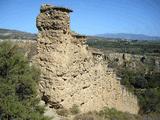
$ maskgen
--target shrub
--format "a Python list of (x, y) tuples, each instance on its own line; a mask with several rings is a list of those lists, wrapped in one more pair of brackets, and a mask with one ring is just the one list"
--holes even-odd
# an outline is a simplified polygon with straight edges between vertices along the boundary
[(44, 109), (43, 108), (38, 106), (39, 100), (37, 97), (37, 84), (39, 77), (39, 71), (35, 68), (32, 66), (30, 66), (28, 61), (24, 56), (24, 54), (19, 51), (17, 46), (9, 42), (2, 42), (4, 43), (0, 43), (0, 119), (3, 120), (44, 120), (49, 119), (43, 116)]
[(73, 120), (105, 120), (105, 119), (99, 116), (97, 112), (93, 111), (95, 112), (91, 112), (85, 113), (75, 116)]
[(67, 117), (69, 115), (69, 111), (67, 109), (63, 108), (64, 109), (60, 109), (55, 112), (58, 114), (58, 115)]
[(142, 119), (138, 116), (136, 116), (132, 114), (125, 112), (117, 111), (117, 110), (113, 108), (110, 109), (106, 107), (104, 109), (99, 112), (99, 116), (101, 116), (103, 118), (110, 120), (138, 120)]
[(75, 104), (71, 107), (73, 108), (70, 108), (70, 112), (74, 115), (80, 113), (80, 111), (79, 107)]

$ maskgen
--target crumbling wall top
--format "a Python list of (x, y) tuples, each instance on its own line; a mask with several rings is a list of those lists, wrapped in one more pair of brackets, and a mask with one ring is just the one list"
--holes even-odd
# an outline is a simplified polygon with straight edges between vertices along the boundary
[(69, 13), (69, 12), (73, 12), (74, 11), (68, 8), (63, 7), (59, 7), (47, 4), (43, 4), (40, 9), (40, 12), (44, 12), (52, 10), (58, 10)]
[(87, 38), (87, 36), (78, 34), (79, 33), (71, 32), (72, 37), (85, 39)]
[(73, 37), (78, 38), (85, 38), (83, 39), (87, 38), (87, 36), (76, 34), (78, 35), (72, 35)]

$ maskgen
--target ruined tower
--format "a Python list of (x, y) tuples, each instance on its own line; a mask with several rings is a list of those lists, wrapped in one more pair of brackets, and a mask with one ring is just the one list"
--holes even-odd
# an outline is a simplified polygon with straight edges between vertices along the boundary
[(71, 32), (70, 27), (70, 18), (69, 13), (73, 11), (66, 8), (53, 6), (45, 4), (41, 6), (40, 13), (37, 18), (36, 24), (39, 31), (37, 41), (37, 54), (34, 60), (41, 70), (41, 73), (39, 85), (39, 91), (42, 98), (45, 102), (51, 105), (51, 107), (58, 109), (63, 107), (69, 109), (75, 104), (79, 106), (79, 107), (82, 112), (86, 112), (96, 110), (100, 110), (106, 106), (110, 108), (115, 108), (119, 110), (132, 113), (137, 114), (139, 109), (136, 97), (125, 89), (116, 78), (115, 73), (111, 72), (107, 67), (103, 61), (103, 59), (95, 59), (91, 52), (87, 51), (85, 43), (86, 37), (75, 33)]

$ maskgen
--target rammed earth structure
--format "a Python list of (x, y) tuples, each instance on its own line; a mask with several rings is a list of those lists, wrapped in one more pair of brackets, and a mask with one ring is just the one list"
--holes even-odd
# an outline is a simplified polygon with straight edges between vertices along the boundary
[(34, 61), (38, 65), (41, 70), (41, 74), (39, 86), (39, 91), (40, 95), (45, 102), (47, 104), (56, 109), (64, 108), (69, 109), (75, 104), (79, 106), (81, 112), (86, 112), (95, 110), (99, 111), (104, 107), (114, 108), (121, 111), (130, 113), (137, 114), (139, 110), (137, 99), (133, 94), (127, 91), (125, 87), (121, 85), (119, 80), (117, 80), (116, 74), (109, 69), (106, 64), (103, 60), (103, 56), (94, 54), (87, 50), (87, 46), (85, 45), (86, 37), (78, 34), (73, 33), (70, 29), (70, 18), (69, 13), (73, 11), (67, 8), (64, 8), (50, 5), (46, 4), (41, 6), (40, 13), (37, 18), (36, 23), (38, 29), (37, 48), (37, 54)]

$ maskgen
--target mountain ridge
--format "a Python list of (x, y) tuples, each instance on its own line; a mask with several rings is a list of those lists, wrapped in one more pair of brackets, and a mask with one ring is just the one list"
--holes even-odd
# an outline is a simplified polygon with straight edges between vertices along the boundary
[[(90, 37), (92, 38), (96, 38), (105, 39), (108, 40), (105, 38), (117, 39), (138, 40), (160, 40), (160, 36), (152, 36), (143, 34), (139, 34), (125, 33), (106, 33), (102, 34), (92, 35), (88, 35), (89, 39)], [(33, 39), (35, 40), (37, 35), (34, 33), (27, 32), (14, 29), (12, 29), (0, 28), (0, 39)]]
[(123, 39), (136, 40), (160, 40), (160, 36), (152, 36), (143, 34), (139, 34), (127, 33), (106, 33), (102, 34), (99, 34), (95, 35), (95, 36), (107, 38), (119, 38)]
[(12, 29), (0, 28), (0, 39), (36, 39), (36, 34), (31, 33), (23, 31), (17, 30)]

